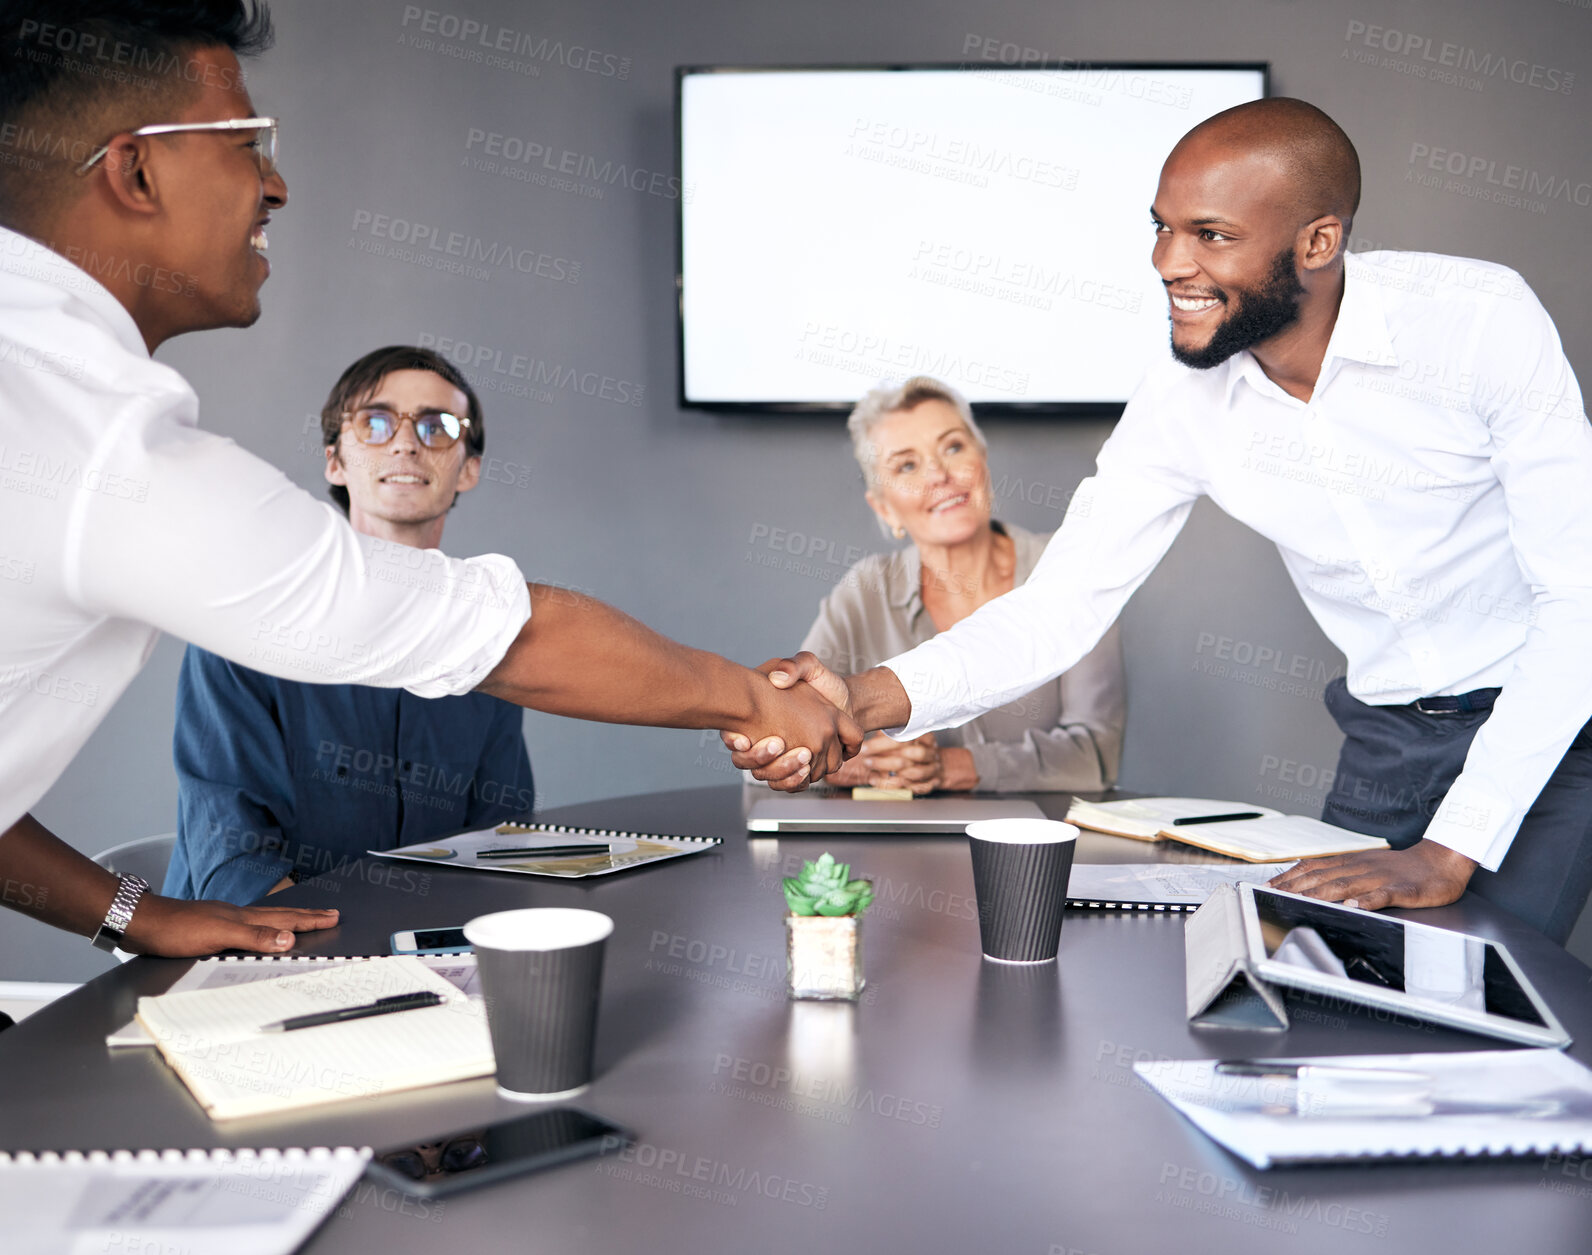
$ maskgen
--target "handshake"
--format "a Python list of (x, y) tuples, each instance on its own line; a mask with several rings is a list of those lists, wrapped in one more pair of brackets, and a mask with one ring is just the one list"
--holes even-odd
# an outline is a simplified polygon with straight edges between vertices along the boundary
[[(910, 700), (893, 672), (881, 667), (846, 678), (828, 669), (814, 654), (804, 651), (791, 658), (774, 658), (755, 670), (769, 680), (766, 692), (753, 694), (753, 712), (744, 730), (724, 730), (720, 734), (734, 765), (780, 791), (793, 792), (843, 771), (847, 762), (864, 750), (864, 730), (904, 725), (910, 717)], [(880, 736), (867, 741), (869, 752), (883, 752), (882, 742), (909, 757), (932, 751), (932, 736), (902, 747)], [(846, 783), (869, 783), (867, 770), (846, 770)], [(875, 763), (882, 768), (887, 761), (881, 756)]]

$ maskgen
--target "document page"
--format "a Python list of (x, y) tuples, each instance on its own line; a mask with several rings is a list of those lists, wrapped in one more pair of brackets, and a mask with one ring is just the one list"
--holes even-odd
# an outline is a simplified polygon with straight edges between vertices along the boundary
[(1143, 903), (1177, 905), (1202, 905), (1220, 885), (1247, 883), (1263, 884), (1289, 868), (1278, 865), (1123, 864), (1075, 864), (1071, 870), (1067, 892), (1068, 901)]
[(107, 1252), (178, 1252), (225, 1251), (229, 1255), (288, 1255), (299, 1248), (358, 1180), (370, 1152), (322, 1148), (308, 1151), (124, 1152), (78, 1156), (0, 1154), (0, 1213), (6, 1217), (6, 1249), (37, 1255), (103, 1255)]
[(1410, 1075), (1411, 1085), (1390, 1084), (1387, 1078), (1338, 1077), (1305, 1080), (1219, 1074), (1212, 1060), (1168, 1060), (1137, 1063), (1134, 1070), (1151, 1088), (1209, 1136), (1255, 1166), (1404, 1155), (1418, 1157), (1579, 1153), (1592, 1149), (1592, 1071), (1556, 1049), (1513, 1050), (1289, 1059), (1286, 1064), (1320, 1064), (1335, 1069), (1377, 1069)]

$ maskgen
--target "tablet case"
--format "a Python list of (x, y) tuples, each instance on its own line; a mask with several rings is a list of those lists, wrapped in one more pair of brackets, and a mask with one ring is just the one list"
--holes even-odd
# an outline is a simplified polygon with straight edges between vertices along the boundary
[(1278, 990), (1255, 973), (1247, 955), (1239, 895), (1234, 885), (1223, 885), (1185, 922), (1187, 1017), (1195, 1027), (1281, 1031), (1289, 1028), (1289, 1018)]

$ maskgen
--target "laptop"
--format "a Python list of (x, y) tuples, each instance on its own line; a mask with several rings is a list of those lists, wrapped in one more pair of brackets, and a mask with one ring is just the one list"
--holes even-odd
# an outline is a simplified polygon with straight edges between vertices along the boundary
[(1002, 818), (1047, 819), (1047, 814), (1034, 802), (1021, 799), (937, 797), (916, 798), (910, 801), (878, 800), (855, 800), (842, 791), (832, 795), (772, 795), (755, 799), (748, 808), (746, 822), (749, 832), (810, 833), (910, 834), (963, 833), (969, 822)]

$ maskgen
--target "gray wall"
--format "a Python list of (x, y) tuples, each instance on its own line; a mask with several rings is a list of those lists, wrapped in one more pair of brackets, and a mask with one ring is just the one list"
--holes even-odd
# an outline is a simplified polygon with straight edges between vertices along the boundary
[[(590, 69), (521, 54), (535, 73), (478, 65), (410, 42), (425, 37), (402, 3), (277, 0), (279, 47), (249, 72), (257, 107), (280, 116), (291, 203), (270, 227), (273, 274), (256, 328), (187, 337), (160, 352), (198, 388), (205, 423), (322, 491), (314, 417), (331, 381), (353, 357), (383, 343), (443, 337), (606, 377), (643, 398), (634, 406), (559, 388), (514, 396), (488, 367), (475, 372), (489, 416), (488, 480), (449, 520), (445, 547), (456, 553), (504, 551), (536, 578), (584, 588), (679, 638), (751, 663), (794, 647), (842, 565), (825, 555), (879, 545), (837, 420), (711, 417), (675, 407), (672, 199), (608, 186), (600, 198), (475, 171), (464, 164), (470, 128), (514, 134), (597, 160), (672, 171), (672, 67), (679, 63), (958, 62), (982, 40), (1056, 59), (1270, 60), (1274, 91), (1319, 102), (1360, 146), (1367, 188), (1353, 246), (1411, 247), (1498, 260), (1521, 270), (1548, 307), (1583, 378), (1592, 359), (1592, 299), (1585, 262), (1592, 156), (1586, 137), (1592, 20), (1589, 0), (1496, 0), (1470, 5), (1360, 0), (1232, 0), (1196, 5), (1160, 0), (1068, 5), (999, 0), (970, 4), (793, 0), (778, 4), (426, 0), (444, 13), (596, 51)], [(1308, 813), (1320, 803), (1319, 775), (1335, 761), (1336, 737), (1317, 695), (1343, 661), (1307, 617), (1269, 545), (1205, 504), (1124, 617), (1131, 696), (1124, 787), (1253, 799)], [(178, 642), (167, 641), (37, 812), (56, 832), (86, 851), (173, 827), (175, 789), (169, 754)], [(526, 724), (544, 805), (732, 780), (713, 734), (623, 729), (528, 714)], [(1048, 531), (1110, 429), (1104, 421), (993, 421), (989, 425), (1000, 515)], [(486, 278), (444, 274), (362, 250), (381, 243), (355, 221), (362, 209), (547, 254), (544, 270), (580, 269), (574, 283), (494, 267)], [(1567, 193), (1532, 207), (1483, 200), (1485, 174), (1434, 187), (1418, 184), (1417, 144), (1568, 181)], [(75, 979), (100, 969), (86, 943), (0, 916), (0, 978)], [(1471, 61), (1466, 83), (1439, 81), (1423, 63), (1450, 43)], [(1281, 691), (1273, 665), (1307, 674), (1304, 694)], [(801, 558), (768, 541), (777, 528), (803, 535)], [(1281, 664), (1201, 667), (1266, 651)], [(1479, 71), (1502, 62), (1525, 82)]]

